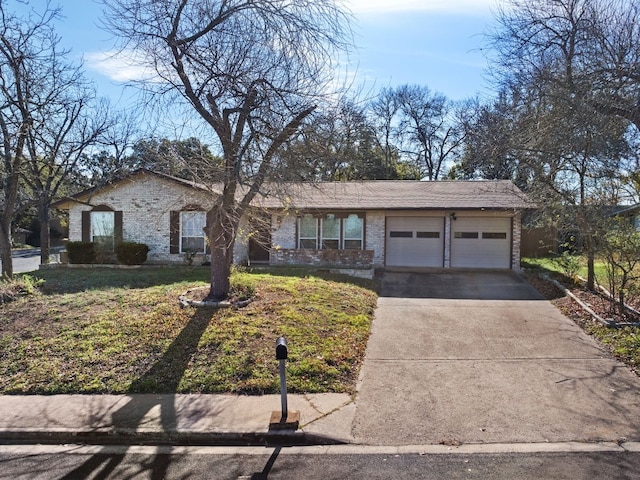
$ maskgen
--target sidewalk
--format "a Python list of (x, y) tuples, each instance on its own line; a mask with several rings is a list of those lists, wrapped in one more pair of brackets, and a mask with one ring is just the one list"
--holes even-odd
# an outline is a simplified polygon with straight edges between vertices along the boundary
[(62, 443), (212, 445), (260, 445), (273, 444), (296, 445), (340, 444), (353, 441), (350, 431), (355, 410), (352, 397), (346, 394), (288, 395), (288, 411), (300, 411), (300, 428), (296, 430), (268, 430), (272, 411), (281, 412), (281, 397), (277, 395), (254, 396), (218, 395), (65, 395), (43, 396), (0, 396), (0, 443)]

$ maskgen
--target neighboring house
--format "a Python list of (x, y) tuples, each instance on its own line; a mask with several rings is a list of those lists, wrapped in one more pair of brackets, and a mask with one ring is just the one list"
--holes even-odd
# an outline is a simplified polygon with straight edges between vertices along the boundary
[(627, 219), (630, 223), (636, 230), (640, 230), (640, 204), (634, 204), (636, 205), (621, 206), (614, 208), (611, 216), (621, 217)]
[[(268, 185), (254, 203), (254, 218), (267, 218), (265, 223), (243, 220), (234, 251), (234, 262), (239, 263), (267, 263), (273, 265), (308, 265), (355, 269), (369, 269), (385, 267), (486, 268), (520, 270), (521, 211), (530, 205), (524, 194), (510, 181), (361, 181), (291, 184), (279, 194)], [(54, 206), (69, 212), (69, 240), (97, 242), (108, 248), (123, 240), (145, 243), (150, 247), (147, 263), (182, 263), (189, 251), (206, 257), (205, 213), (213, 204), (216, 196), (203, 185), (145, 170), (140, 170), (119, 181), (104, 187), (88, 190), (59, 202)]]

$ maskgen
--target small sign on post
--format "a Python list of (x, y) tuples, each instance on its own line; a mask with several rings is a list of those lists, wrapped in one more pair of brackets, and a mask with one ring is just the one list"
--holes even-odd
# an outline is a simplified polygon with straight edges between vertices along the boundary
[(290, 429), (295, 430), (299, 428), (300, 415), (299, 411), (288, 411), (286, 379), (286, 361), (288, 357), (288, 347), (285, 337), (279, 337), (276, 342), (276, 358), (279, 362), (280, 383), (281, 401), (281, 412), (273, 411), (271, 417), (269, 427), (271, 429)]

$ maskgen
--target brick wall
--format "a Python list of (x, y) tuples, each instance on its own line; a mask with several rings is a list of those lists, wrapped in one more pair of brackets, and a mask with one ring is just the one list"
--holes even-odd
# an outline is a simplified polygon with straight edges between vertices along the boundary
[(370, 250), (344, 250), (328, 249), (324, 250), (304, 249), (279, 249), (275, 248), (271, 250), (271, 265), (306, 265), (330, 267), (336, 267), (360, 269), (367, 269), (372, 267), (373, 263), (374, 252)]
[[(211, 194), (151, 175), (140, 175), (132, 178), (131, 182), (123, 181), (110, 188), (105, 188), (90, 199), (90, 205), (74, 204), (69, 211), (69, 239), (73, 241), (81, 240), (82, 211), (91, 210), (96, 205), (106, 205), (115, 211), (123, 211), (123, 240), (143, 243), (149, 246), (148, 263), (184, 263), (184, 254), (169, 254), (170, 241), (169, 234), (170, 211), (178, 211), (189, 205), (198, 205), (207, 210), (212, 204)], [(246, 256), (246, 229), (243, 222), (234, 250), (234, 261), (241, 262)], [(201, 262), (205, 256), (198, 256), (194, 263)]]
[[(304, 253), (296, 260), (291, 259), (285, 261), (283, 255), (274, 256), (274, 252), (281, 250), (291, 250), (296, 251), (296, 229), (297, 219), (296, 215), (272, 214), (272, 241), (271, 264), (303, 264)], [(384, 266), (385, 224), (385, 213), (381, 211), (370, 211), (366, 213), (365, 228), (365, 250), (369, 252), (365, 255), (372, 258), (365, 261), (368, 265), (364, 268), (379, 267)], [(353, 263), (349, 253), (345, 253), (344, 261)], [(323, 264), (328, 265), (330, 261), (339, 261), (335, 259), (327, 259)], [(296, 255), (287, 253), (288, 258)], [(308, 263), (316, 266), (321, 263)], [(330, 250), (318, 250), (318, 252), (325, 252)], [(317, 250), (304, 250), (308, 252)], [(357, 263), (361, 263), (358, 259)]]
[(512, 269), (518, 273), (521, 269), (521, 264), (520, 266), (521, 256), (522, 220), (522, 213), (518, 213), (513, 217), (512, 226)]
[(452, 224), (452, 220), (450, 215), (445, 215), (444, 244), (444, 251), (443, 268), (451, 268), (451, 238)]
[(294, 215), (272, 214), (272, 248), (292, 249), (296, 248), (296, 218)]
[(383, 267), (385, 259), (386, 223), (384, 211), (371, 211), (366, 213), (366, 231), (365, 235), (366, 239), (366, 249), (373, 251), (373, 267)]

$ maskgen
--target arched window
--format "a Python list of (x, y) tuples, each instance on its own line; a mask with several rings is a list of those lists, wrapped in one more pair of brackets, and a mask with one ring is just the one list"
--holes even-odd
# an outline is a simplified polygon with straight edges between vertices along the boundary
[(207, 253), (206, 232), (206, 211), (199, 205), (187, 205), (180, 210), (170, 212), (170, 253)]
[(93, 242), (98, 250), (112, 252), (116, 244), (122, 240), (122, 211), (115, 211), (107, 205), (98, 205), (91, 210), (82, 212), (82, 241)]

